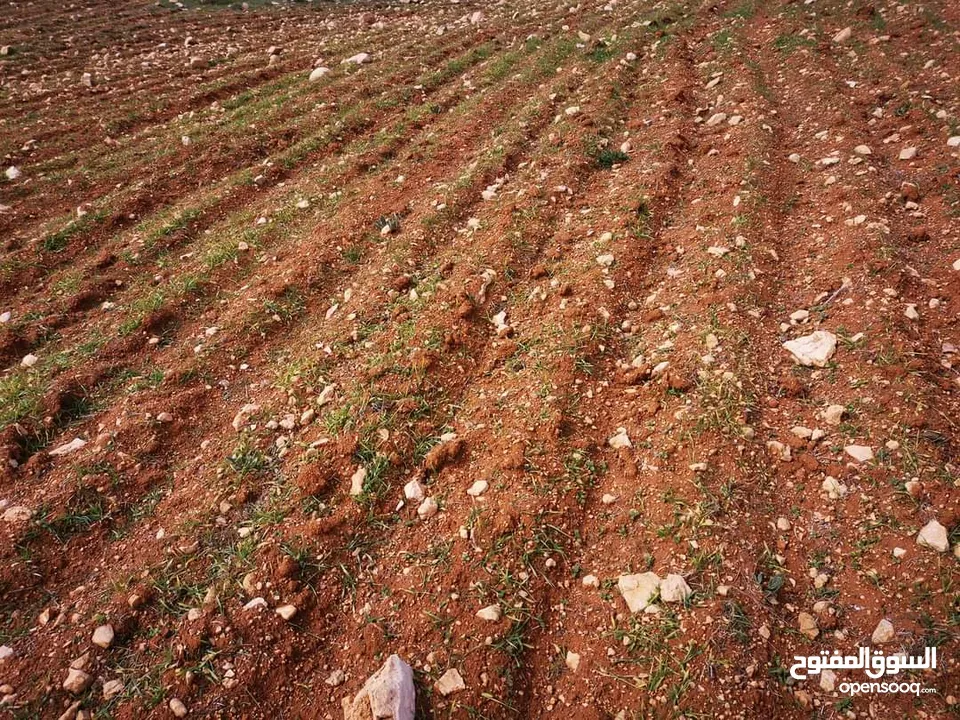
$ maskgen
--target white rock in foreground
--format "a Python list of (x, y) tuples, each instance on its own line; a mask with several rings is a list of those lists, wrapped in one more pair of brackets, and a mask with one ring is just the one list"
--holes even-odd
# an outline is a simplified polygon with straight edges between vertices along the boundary
[(632, 447), (632, 443), (624, 427), (619, 427), (616, 434), (609, 438), (608, 442), (609, 446), (615, 449)]
[(660, 597), (664, 602), (677, 603), (682, 603), (692, 595), (692, 590), (681, 575), (675, 574), (669, 574), (660, 582)]
[(476, 613), (476, 617), (488, 621), (493, 621), (491, 622), (499, 621), (501, 617), (501, 609), (499, 604), (494, 604), (481, 609)]
[(318, 80), (322, 78), (330, 72), (329, 68), (320, 66), (314, 69), (310, 74), (308, 79), (312, 82)]
[(54, 456), (63, 456), (74, 452), (84, 447), (87, 443), (86, 441), (80, 438), (74, 438), (73, 440), (49, 452), (49, 455)]
[(9, 523), (18, 523), (25, 522), (31, 519), (33, 512), (30, 508), (23, 506), (10, 506), (3, 511), (2, 520)]
[(467, 494), (472, 497), (479, 497), (488, 489), (489, 485), (488, 481), (484, 480), (478, 480), (473, 483), (467, 491)]
[(352, 701), (348, 698), (343, 699), (344, 720), (375, 720), (383, 718), (393, 720), (414, 720), (416, 698), (412, 668), (394, 653), (389, 657), (381, 668), (368, 679)]
[(836, 426), (842, 422), (842, 418), (845, 413), (846, 409), (843, 405), (834, 404), (828, 406), (821, 414), (827, 424)]
[(856, 445), (849, 445), (844, 448), (844, 450), (847, 454), (858, 462), (868, 462), (874, 458), (874, 453), (872, 448), (868, 446)]
[(363, 491), (364, 482), (366, 478), (367, 474), (366, 468), (362, 466), (358, 466), (358, 467), (351, 477), (351, 482), (350, 495), (355, 497), (361, 495)]
[(852, 37), (852, 27), (849, 26), (844, 28), (834, 35), (833, 40), (834, 43), (842, 44), (848, 40)]
[(659, 589), (661, 580), (653, 571), (641, 574), (623, 575), (618, 578), (618, 588), (629, 608), (632, 613), (640, 612), (646, 609)]
[(836, 350), (837, 338), (832, 332), (818, 330), (808, 335), (783, 343), (783, 347), (793, 355), (796, 362), (805, 366), (825, 367)]
[(419, 506), (417, 510), (418, 515), (423, 521), (432, 517), (438, 512), (438, 505), (433, 497), (427, 497)]
[(92, 640), (93, 644), (105, 649), (110, 647), (114, 638), (114, 630), (111, 624), (105, 624), (96, 628), (92, 636)]
[(425, 498), (425, 490), (422, 484), (418, 480), (414, 479), (405, 484), (403, 490), (405, 499), (413, 501), (420, 502)]
[(456, 668), (449, 668), (438, 680), (435, 685), (436, 689), (441, 695), (446, 696), (464, 690), (466, 687), (462, 677)]
[(368, 53), (361, 52), (342, 61), (342, 64), (352, 64), (359, 65), (363, 64), (368, 61), (370, 57)]
[(947, 552), (949, 545), (946, 527), (939, 523), (936, 519), (931, 519), (920, 531), (916, 539), (917, 544), (941, 552)]
[(887, 643), (893, 640), (895, 636), (895, 632), (893, 624), (888, 619), (882, 619), (877, 625), (872, 634), (871, 639), (874, 644), (882, 644)]

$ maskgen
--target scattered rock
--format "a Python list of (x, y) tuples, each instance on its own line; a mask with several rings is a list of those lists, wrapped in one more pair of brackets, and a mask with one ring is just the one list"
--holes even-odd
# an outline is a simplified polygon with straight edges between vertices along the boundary
[(23, 506), (12, 506), (4, 510), (2, 517), (3, 521), (9, 523), (20, 523), (28, 521), (32, 518), (33, 512), (30, 508)]
[(48, 452), (50, 456), (61, 456), (73, 453), (84, 447), (87, 443), (86, 441), (80, 438), (75, 438), (67, 443), (58, 447)]
[(946, 552), (949, 548), (947, 529), (935, 519), (931, 519), (920, 531), (917, 536), (916, 541), (918, 545), (930, 548), (938, 552)]
[(692, 594), (692, 590), (681, 575), (675, 574), (668, 574), (660, 583), (660, 597), (664, 602), (675, 603), (681, 603), (686, 601)]
[(405, 499), (419, 503), (425, 498), (425, 489), (421, 483), (418, 480), (414, 479), (405, 484), (403, 491)]
[(351, 480), (350, 495), (355, 497), (363, 494), (364, 490), (364, 484), (367, 474), (367, 469), (360, 465), (351, 476)]
[(348, 64), (361, 65), (365, 63), (369, 60), (370, 56), (369, 53), (361, 52), (343, 60), (340, 64)]
[(332, 671), (324, 681), (327, 686), (334, 687), (338, 687), (344, 683), (346, 679), (345, 673), (342, 670), (339, 669)]
[(891, 642), (895, 637), (895, 630), (893, 625), (888, 619), (881, 619), (872, 633), (871, 639), (874, 644), (883, 644)]
[(577, 653), (568, 650), (565, 657), (565, 663), (568, 668), (573, 672), (577, 673), (579, 668), (580, 662), (580, 655)]
[(102, 689), (103, 698), (106, 702), (124, 691), (124, 685), (122, 681), (118, 679), (114, 679), (104, 682)]
[(330, 72), (329, 68), (321, 66), (314, 69), (311, 72), (308, 79), (311, 82), (316, 81), (326, 76)]
[(835, 426), (839, 425), (842, 421), (843, 416), (846, 410), (843, 405), (834, 404), (829, 406), (822, 412), (822, 416), (825, 422), (830, 425)]
[(92, 639), (93, 644), (105, 649), (110, 647), (114, 638), (114, 630), (111, 624), (105, 624), (96, 628), (93, 634)]
[(874, 459), (874, 453), (871, 447), (859, 445), (849, 445), (844, 448), (845, 452), (856, 461), (861, 463), (870, 461)]
[(915, 158), (917, 154), (917, 147), (908, 147), (901, 150), (899, 154), (899, 159), (905, 161), (911, 160)]
[(837, 337), (831, 332), (818, 330), (808, 335), (783, 343), (783, 347), (793, 355), (796, 362), (805, 366), (825, 367), (835, 351), (837, 343)]
[(381, 668), (368, 679), (352, 701), (348, 698), (343, 699), (344, 720), (414, 720), (416, 701), (416, 696), (412, 668), (394, 653), (385, 662)]
[(462, 677), (456, 668), (450, 668), (439, 678), (435, 685), (436, 690), (445, 697), (465, 689), (465, 684)]
[(489, 485), (488, 481), (484, 480), (478, 480), (473, 483), (466, 493), (472, 497), (480, 497), (488, 489)]
[(239, 433), (243, 427), (252, 416), (259, 412), (261, 408), (258, 404), (250, 403), (242, 406), (235, 416), (232, 422), (232, 427)]
[(67, 676), (62, 685), (63, 689), (73, 694), (80, 694), (86, 691), (92, 683), (94, 678), (82, 670), (70, 667)]
[(816, 619), (810, 614), (806, 612), (800, 612), (798, 616), (798, 624), (800, 632), (809, 639), (815, 639), (820, 633)]
[(23, 367), (29, 368), (35, 366), (39, 360), (38, 356), (31, 354), (26, 354), (22, 359), (20, 364)]
[(286, 604), (276, 608), (275, 611), (280, 617), (287, 621), (292, 620), (296, 615), (298, 611), (297, 607), (291, 604)]
[(614, 435), (607, 440), (610, 447), (615, 449), (624, 448), (631, 448), (632, 444), (625, 428), (620, 427)]
[(476, 613), (476, 617), (488, 621), (496, 622), (500, 620), (502, 614), (500, 604), (494, 604), (481, 609)]
[(183, 702), (177, 698), (171, 698), (168, 704), (168, 707), (175, 717), (182, 718), (188, 714), (187, 708)]
[(618, 588), (629, 608), (632, 613), (640, 612), (646, 609), (659, 590), (661, 580), (654, 572), (647, 572), (642, 574), (622, 575), (618, 579)]
[(421, 520), (426, 520), (436, 515), (439, 509), (436, 501), (431, 497), (426, 497), (417, 508), (417, 513)]
[(820, 676), (819, 683), (820, 688), (826, 692), (834, 692), (836, 685), (836, 680), (837, 678), (836, 673), (829, 669), (823, 669)]
[(844, 28), (838, 32), (833, 36), (833, 42), (839, 44), (845, 43), (847, 41), (852, 37), (852, 27), (849, 26)]

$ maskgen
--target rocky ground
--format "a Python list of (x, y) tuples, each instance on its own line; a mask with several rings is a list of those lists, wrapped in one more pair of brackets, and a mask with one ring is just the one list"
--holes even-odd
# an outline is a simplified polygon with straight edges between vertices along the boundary
[[(412, 668), (418, 718), (942, 718), (959, 716), (960, 542), (960, 6), (950, 0), (498, 2), (202, 3), (7, 1), (0, 16), (0, 389), (0, 712), (14, 718), (339, 718), (370, 675), (395, 654)], [(849, 695), (840, 684), (867, 680), (859, 670), (792, 679), (793, 657), (863, 647), (913, 655), (938, 647), (937, 669), (902, 673), (929, 693)]]

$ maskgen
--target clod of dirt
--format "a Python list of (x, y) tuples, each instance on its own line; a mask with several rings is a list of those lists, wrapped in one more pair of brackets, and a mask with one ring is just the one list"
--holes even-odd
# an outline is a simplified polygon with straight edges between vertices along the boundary
[(392, 720), (414, 720), (416, 697), (412, 668), (397, 655), (393, 654), (389, 656), (383, 666), (366, 681), (363, 687), (352, 700), (344, 697), (342, 704), (345, 720), (378, 720), (386, 717)]
[(425, 457), (424, 464), (427, 470), (434, 472), (438, 472), (445, 466), (459, 457), (465, 446), (463, 439), (455, 438), (441, 443), (430, 450)]

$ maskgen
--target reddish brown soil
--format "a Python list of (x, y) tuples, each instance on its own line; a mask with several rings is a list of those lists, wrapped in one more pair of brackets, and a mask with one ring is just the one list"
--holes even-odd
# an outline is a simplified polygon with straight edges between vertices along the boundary
[[(4, 7), (0, 31), (0, 154), (22, 174), (0, 186), (0, 355), (0, 629), (2, 712), (17, 718), (170, 717), (174, 698), (195, 718), (343, 717), (340, 706), (392, 652), (415, 668), (419, 718), (953, 717), (958, 716), (960, 349), (960, 149), (947, 140), (960, 134), (960, 5), (942, 0), (921, 3), (743, 0), (661, 3), (332, 3), (174, 7), (168, 3), (39, 0)], [(796, 682), (787, 672), (795, 655), (857, 651), (885, 618), (896, 632), (883, 651), (916, 654), (936, 644), (939, 667), (907, 674), (930, 692), (917, 695), (842, 693), (839, 683), (866, 681), (858, 671)], [(682, 574), (694, 594), (632, 617), (616, 585), (620, 574)], [(818, 330), (834, 332), (840, 343), (826, 368), (797, 366), (781, 343)], [(440, 511), (423, 520), (402, 488), (417, 479)], [(946, 527), (949, 548), (941, 553), (915, 540), (931, 519)], [(76, 694), (62, 688), (70, 663), (80, 660), (92, 683)], [(433, 686), (449, 667), (459, 670), (467, 688), (444, 698)], [(108, 649), (90, 640), (104, 623), (115, 631)], [(868, 445), (875, 458), (858, 463), (844, 448)], [(800, 633), (800, 613), (816, 618), (817, 638)], [(77, 437), (88, 444), (69, 455), (50, 454)], [(845, 406), (839, 424), (825, 421), (828, 405)], [(501, 620), (481, 620), (476, 611), (497, 604)], [(832, 498), (822, 488), (829, 477), (846, 488)], [(362, 51), (371, 57), (360, 67), (340, 62)], [(489, 484), (480, 498), (466, 493), (479, 479)], [(609, 444), (622, 427), (632, 447)], [(331, 73), (308, 81), (318, 61)], [(363, 493), (350, 495), (360, 467)], [(295, 605), (290, 621), (273, 609)]]

